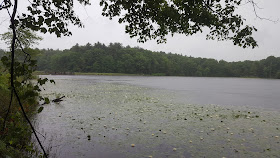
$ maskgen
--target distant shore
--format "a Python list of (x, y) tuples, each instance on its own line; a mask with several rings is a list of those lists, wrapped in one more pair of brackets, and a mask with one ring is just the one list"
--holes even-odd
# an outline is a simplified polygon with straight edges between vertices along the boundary
[[(32, 74), (35, 75), (90, 75), (95, 76), (93, 75), (98, 76), (169, 76), (167, 75), (162, 73), (150, 74), (136, 74), (120, 73), (105, 73), (89, 72), (72, 72), (56, 73), (52, 73), (41, 71), (36, 71)], [(254, 79), (252, 78), (259, 79), (274, 79), (272, 78), (266, 78), (250, 77), (217, 77), (220, 78), (250, 78)], [(200, 77), (198, 76), (179, 76), (182, 77)]]
[(37, 75), (94, 75), (101, 76), (99, 75), (106, 76), (167, 76), (164, 74), (159, 73), (157, 74), (136, 74), (120, 73), (105, 73), (89, 72), (71, 72), (57, 73), (53, 73), (41, 71), (36, 71), (32, 74)]

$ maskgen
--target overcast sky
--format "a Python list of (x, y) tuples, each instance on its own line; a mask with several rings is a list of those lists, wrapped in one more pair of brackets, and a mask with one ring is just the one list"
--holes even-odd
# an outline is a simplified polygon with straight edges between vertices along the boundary
[[(198, 34), (193, 36), (177, 35), (170, 37), (169, 36), (166, 44), (157, 44), (156, 41), (149, 41), (143, 44), (141, 43), (137, 43), (137, 38), (130, 38), (128, 34), (125, 34), (125, 30), (124, 25), (120, 25), (117, 21), (117, 18), (110, 20), (108, 18), (101, 16), (101, 7), (98, 5), (100, 1), (93, 1), (91, 6), (84, 7), (81, 5), (76, 5), (75, 9), (77, 14), (80, 18), (85, 26), (85, 28), (79, 28), (75, 26), (70, 28), (74, 36), (68, 37), (58, 38), (54, 35), (44, 34), (40, 34), (45, 39), (39, 43), (38, 48), (68, 49), (77, 43), (80, 45), (84, 45), (88, 43), (94, 44), (98, 41), (107, 45), (110, 43), (118, 42), (123, 44), (123, 46), (129, 45), (133, 47), (137, 46), (154, 51), (161, 51), (181, 54), (194, 57), (213, 58), (219, 60), (233, 61), (254, 60), (258, 60), (263, 59), (271, 55), (278, 57), (280, 57), (280, 21), (277, 24), (270, 21), (257, 19), (251, 5), (245, 5), (240, 8), (239, 12), (247, 19), (247, 23), (255, 26), (259, 32), (255, 32), (254, 36), (258, 43), (259, 47), (254, 49), (249, 48), (245, 49), (232, 45), (234, 44), (230, 41), (219, 42), (210, 40), (206, 40), (206, 33)], [(280, 20), (280, 9), (279, 11), (280, 0), (255, 0), (261, 8), (257, 10), (258, 15), (264, 18), (268, 18), (272, 20)], [(2, 10), (0, 12), (0, 33), (7, 32), (8, 20), (6, 11)], [(0, 48), (7, 48), (3, 41), (0, 41)]]

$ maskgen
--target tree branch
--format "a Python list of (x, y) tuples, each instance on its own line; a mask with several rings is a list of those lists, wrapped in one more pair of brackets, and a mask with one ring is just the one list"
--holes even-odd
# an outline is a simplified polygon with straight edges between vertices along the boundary
[(0, 10), (8, 8), (11, 6), (11, 1), (9, 0), (5, 0), (1, 3), (0, 4)]
[(24, 117), (29, 124), (40, 146), (43, 151), (44, 155), (46, 158), (48, 157), (41, 142), (40, 141), (32, 124), (26, 114), (20, 99), (15, 87), (14, 82), (16, 79), (14, 75), (14, 71), (15, 53), (15, 43), (17, 38), (16, 35), (15, 17), (17, 10), (18, 0), (14, 0), (14, 3), (13, 12), (11, 16), (11, 26), (10, 26), (12, 30), (13, 34), (13, 36), (11, 46), (11, 69), (10, 73), (11, 77), (10, 82), (12, 90), (14, 93), (19, 104)]
[(253, 1), (255, 0), (248, 0), (247, 4), (248, 3), (251, 3), (253, 8), (254, 13), (256, 17), (257, 18), (261, 20), (266, 20), (274, 23), (278, 23), (279, 19), (275, 20), (270, 19), (268, 18), (260, 17), (258, 14), (256, 9), (259, 8), (257, 9), (262, 9), (262, 8), (258, 6), (256, 2)]

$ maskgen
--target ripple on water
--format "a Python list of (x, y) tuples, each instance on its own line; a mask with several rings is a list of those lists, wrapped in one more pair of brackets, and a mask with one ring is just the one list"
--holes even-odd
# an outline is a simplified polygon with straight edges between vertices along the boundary
[(68, 80), (58, 80), (55, 86), (49, 85), (48, 90), (44, 93), (51, 98), (59, 94), (67, 96), (64, 101), (59, 104), (55, 104), (45, 105), (44, 111), (36, 117), (39, 131), (44, 131), (46, 138), (43, 144), (48, 147), (51, 155), (58, 155), (62, 157), (90, 157), (93, 155), (100, 157), (205, 157), (276, 157), (280, 155), (279, 150), (280, 146), (279, 132), (280, 116), (278, 111), (266, 111), (258, 109), (251, 109), (247, 107), (236, 107), (213, 105), (198, 105), (179, 102), (174, 94), (168, 91), (139, 87), (123, 84), (118, 84), (102, 83), (89, 85), (76, 83)]

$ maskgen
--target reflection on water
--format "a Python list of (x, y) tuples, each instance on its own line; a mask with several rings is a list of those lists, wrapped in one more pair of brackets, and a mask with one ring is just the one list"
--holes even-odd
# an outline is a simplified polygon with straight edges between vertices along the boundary
[[(52, 99), (59, 95), (66, 95), (64, 101), (59, 104), (46, 105), (44, 111), (37, 116), (38, 130), (46, 134), (46, 139), (42, 138), (45, 146), (49, 147), (51, 156), (63, 157), (189, 157), (271, 157), (279, 155), (279, 126), (280, 122), (279, 111), (270, 112), (271, 108), (280, 110), (275, 92), (279, 94), (278, 80), (243, 79), (225, 78), (196, 78), (174, 77), (124, 77), (96, 76), (46, 76), (56, 80), (56, 85), (48, 85), (44, 93)], [(263, 108), (269, 110), (253, 109), (249, 106), (262, 106), (263, 99), (271, 100)], [(217, 104), (226, 103), (219, 105), (201, 105), (205, 103)], [(251, 105), (246, 107), (240, 105)], [(135, 143), (135, 147), (130, 146)]]

